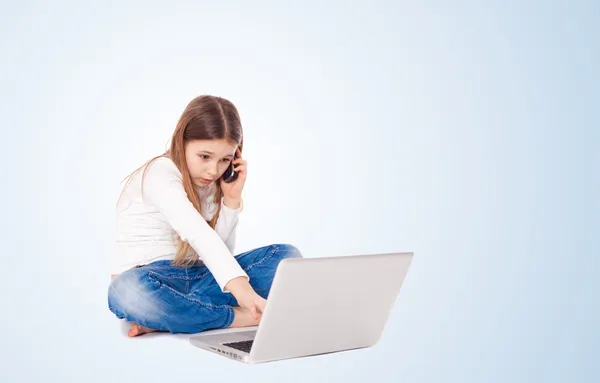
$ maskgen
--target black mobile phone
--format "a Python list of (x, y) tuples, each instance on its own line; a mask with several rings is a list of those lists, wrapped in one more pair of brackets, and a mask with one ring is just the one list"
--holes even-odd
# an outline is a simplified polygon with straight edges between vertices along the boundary
[(234, 155), (233, 159), (229, 166), (223, 174), (222, 178), (224, 182), (229, 183), (230, 183), (236, 180), (238, 176), (238, 172), (233, 170), (234, 165), (232, 161), (238, 158), (237, 154), (237, 150)]

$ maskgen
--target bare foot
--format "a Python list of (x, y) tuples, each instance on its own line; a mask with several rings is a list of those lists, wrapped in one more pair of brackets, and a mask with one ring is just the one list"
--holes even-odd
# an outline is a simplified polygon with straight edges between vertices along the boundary
[(245, 327), (254, 326), (258, 325), (262, 317), (262, 316), (259, 312), (259, 316), (258, 320), (253, 318), (250, 310), (236, 306), (234, 306), (234, 319), (232, 323), (229, 327), (233, 328), (240, 327)]
[(128, 336), (133, 337), (138, 336), (143, 334), (158, 331), (153, 329), (152, 329), (133, 323), (132, 324), (128, 332)]

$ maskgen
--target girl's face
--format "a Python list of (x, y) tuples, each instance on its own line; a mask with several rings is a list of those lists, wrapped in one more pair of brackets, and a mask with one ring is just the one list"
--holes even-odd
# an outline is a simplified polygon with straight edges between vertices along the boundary
[(225, 171), (233, 159), (237, 146), (229, 144), (226, 140), (190, 140), (185, 145), (185, 153), (188, 170), (194, 183), (199, 186), (207, 186), (219, 179)]

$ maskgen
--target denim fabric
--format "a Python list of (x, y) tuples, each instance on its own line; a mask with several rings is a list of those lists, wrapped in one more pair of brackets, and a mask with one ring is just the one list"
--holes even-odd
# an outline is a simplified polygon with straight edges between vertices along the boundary
[[(108, 307), (117, 317), (153, 329), (175, 333), (195, 333), (211, 329), (225, 328), (230, 326), (234, 318), (233, 306), (239, 305), (232, 293), (223, 293), (207, 267), (199, 263), (189, 267), (170, 266), (171, 261), (163, 260), (130, 269), (122, 273), (110, 282), (108, 293)], [(234, 256), (250, 278), (250, 283), (257, 294), (267, 299), (279, 261), (286, 258), (301, 257), (299, 250), (294, 246), (287, 244), (273, 244), (248, 251)]]

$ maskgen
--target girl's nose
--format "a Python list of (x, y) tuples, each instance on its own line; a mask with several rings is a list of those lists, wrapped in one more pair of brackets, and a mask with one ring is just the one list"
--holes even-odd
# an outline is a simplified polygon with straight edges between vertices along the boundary
[(213, 178), (215, 178), (218, 173), (218, 170), (217, 165), (215, 165), (208, 169), (210, 177)]

